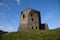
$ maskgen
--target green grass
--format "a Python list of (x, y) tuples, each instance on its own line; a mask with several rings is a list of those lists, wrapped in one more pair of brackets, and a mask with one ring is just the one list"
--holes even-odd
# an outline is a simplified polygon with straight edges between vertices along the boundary
[(30, 30), (26, 31), (14, 32), (8, 33), (2, 36), (1, 40), (60, 40), (60, 29), (56, 29), (54, 30)]

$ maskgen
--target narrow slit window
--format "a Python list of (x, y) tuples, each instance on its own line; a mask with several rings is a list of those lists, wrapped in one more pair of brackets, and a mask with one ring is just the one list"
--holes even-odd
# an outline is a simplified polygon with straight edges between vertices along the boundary
[(32, 28), (33, 30), (33, 25)]
[(33, 17), (31, 20), (34, 21)]
[(33, 15), (34, 14), (31, 14), (31, 18)]
[(37, 27), (36, 28), (37, 30)]
[(23, 13), (23, 18), (25, 18), (25, 15)]

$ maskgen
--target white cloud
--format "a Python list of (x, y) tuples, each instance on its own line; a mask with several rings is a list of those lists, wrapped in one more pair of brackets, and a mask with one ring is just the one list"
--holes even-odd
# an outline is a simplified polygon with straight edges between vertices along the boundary
[(8, 6), (8, 5), (1, 2), (0, 5), (1, 6), (9, 7)]
[(18, 4), (19, 5), (20, 4), (20, 0), (16, 0), (16, 1)]
[(3, 29), (5, 27), (1, 26), (0, 25), (0, 29)]
[(3, 2), (2, 4), (1, 2), (0, 5), (4, 6)]
[(0, 30), (11, 32), (14, 31), (14, 27), (10, 25), (0, 25)]

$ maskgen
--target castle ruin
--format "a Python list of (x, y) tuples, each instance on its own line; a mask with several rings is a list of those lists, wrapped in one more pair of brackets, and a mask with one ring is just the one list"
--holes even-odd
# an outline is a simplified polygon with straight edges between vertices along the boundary
[(23, 30), (48, 30), (48, 28), (47, 24), (41, 24), (41, 18), (40, 11), (35, 10), (30, 8), (28, 8), (22, 11), (21, 12), (20, 18), (20, 22), (19, 26), (18, 31)]

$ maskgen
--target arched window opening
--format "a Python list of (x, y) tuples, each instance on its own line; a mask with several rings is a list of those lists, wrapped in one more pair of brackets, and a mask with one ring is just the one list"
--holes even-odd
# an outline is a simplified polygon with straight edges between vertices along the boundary
[(32, 28), (33, 30), (33, 25)]
[(37, 30), (37, 27), (36, 28)]
[(31, 14), (31, 18), (33, 15), (34, 14)]
[(33, 17), (31, 20), (34, 21)]
[(23, 18), (25, 18), (25, 15), (23, 13)]

